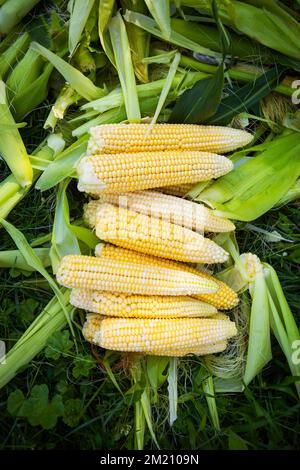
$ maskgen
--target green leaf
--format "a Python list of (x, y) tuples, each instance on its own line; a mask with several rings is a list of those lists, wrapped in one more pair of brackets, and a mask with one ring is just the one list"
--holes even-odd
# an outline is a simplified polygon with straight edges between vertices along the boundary
[(60, 395), (55, 395), (52, 400), (49, 400), (49, 392), (48, 387), (45, 383), (40, 385), (35, 385), (32, 389), (30, 397), (24, 402), (23, 411), (23, 415), (28, 419), (29, 423), (33, 426), (41, 425), (45, 429), (51, 429), (56, 425), (58, 417), (63, 416), (64, 410), (62, 399)]
[(251, 307), (248, 346), (246, 364), (244, 379), (245, 384), (248, 385), (252, 380), (272, 358), (270, 334), (270, 313), (268, 301), (267, 286), (264, 277), (263, 269), (261, 267), (257, 271), (253, 285), (251, 289), (252, 295), (252, 303)]
[(128, 120), (132, 122), (136, 122), (140, 120), (141, 116), (136, 86), (135, 77), (131, 56), (129, 44), (125, 26), (125, 25), (119, 12), (117, 15), (110, 20), (109, 27), (109, 31), (113, 49), (116, 67), (118, 73), (121, 86), (123, 93), (126, 111)]
[(41, 54), (45, 59), (49, 60), (52, 64), (61, 74), (74, 90), (75, 90), (84, 98), (88, 101), (99, 98), (105, 94), (103, 90), (95, 86), (89, 78), (84, 75), (78, 70), (65, 61), (57, 55), (34, 41), (31, 45), (31, 49)]
[(223, 64), (218, 67), (218, 68), (216, 73), (212, 76), (201, 80), (195, 84), (193, 88), (184, 92), (176, 103), (168, 122), (181, 123), (191, 123), (198, 124), (206, 120), (215, 113), (220, 103), (224, 80)]
[(33, 320), (35, 311), (39, 305), (39, 302), (31, 298), (23, 300), (20, 305), (20, 309), (19, 313), (22, 320), (26, 323), (27, 323)]
[(80, 0), (73, 0), (70, 3), (70, 10), (69, 33), (69, 50), (71, 57), (75, 50), (77, 45), (79, 42), (86, 23), (88, 19), (89, 15), (94, 4), (95, 0), (88, 0), (84, 2)]
[(81, 356), (79, 355), (75, 358), (74, 363), (74, 368), (73, 366), (72, 372), (73, 376), (77, 379), (81, 377), (89, 377), (91, 373), (91, 372), (96, 366), (95, 361), (89, 355)]
[(190, 50), (196, 52), (206, 55), (221, 59), (221, 54), (213, 51), (212, 50), (202, 46), (179, 33), (172, 30), (168, 39), (163, 35), (153, 19), (145, 15), (133, 11), (127, 10), (124, 16), (125, 20), (145, 30), (156, 37), (169, 42), (176, 45)]
[(242, 438), (232, 431), (230, 431), (228, 441), (228, 446), (229, 450), (248, 450), (248, 447), (246, 443)]
[(19, 389), (16, 390), (12, 392), (11, 392), (8, 398), (7, 403), (7, 409), (10, 414), (17, 417), (20, 416), (24, 416), (24, 408), (25, 398), (23, 392)]
[(80, 248), (76, 237), (70, 227), (69, 212), (68, 199), (67, 201), (66, 190), (70, 180), (65, 178), (64, 182), (60, 183), (57, 195), (55, 215), (51, 243), (50, 256), (52, 264), (53, 272), (56, 273), (59, 265), (63, 257), (69, 254), (81, 254)]
[(70, 340), (69, 332), (67, 329), (62, 331), (57, 331), (53, 333), (47, 341), (47, 345), (44, 353), (46, 358), (56, 360), (63, 356), (71, 350), (73, 346), (73, 341)]
[(222, 125), (229, 124), (235, 116), (243, 112), (249, 112), (253, 106), (266, 96), (279, 84), (282, 72), (279, 68), (275, 67), (274, 68), (263, 74), (252, 82), (249, 83), (240, 88), (234, 87), (228, 90), (228, 95), (222, 99), (216, 111), (212, 116), (205, 120), (205, 124)]
[(144, 0), (151, 14), (158, 25), (162, 33), (166, 39), (169, 39), (171, 33), (170, 18), (170, 7), (169, 0)]
[(68, 399), (64, 404), (64, 412), (63, 419), (64, 423), (68, 425), (70, 427), (76, 427), (79, 423), (81, 418), (82, 408), (82, 404), (80, 399)]

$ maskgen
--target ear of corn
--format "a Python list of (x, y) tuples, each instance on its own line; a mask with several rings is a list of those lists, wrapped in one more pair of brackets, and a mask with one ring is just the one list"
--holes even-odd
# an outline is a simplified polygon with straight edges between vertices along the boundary
[(125, 248), (160, 257), (182, 261), (201, 263), (220, 263), (228, 260), (228, 254), (214, 242), (191, 230), (171, 223), (163, 220), (104, 203), (98, 208), (96, 218), (96, 234), (100, 239)]
[(232, 162), (224, 156), (211, 153), (195, 151), (157, 151), (153, 152), (107, 154), (101, 154), (86, 156), (81, 159), (77, 167), (79, 181), (78, 190), (93, 193), (104, 191), (110, 193), (117, 193), (158, 187), (172, 184), (191, 183), (210, 180), (225, 174), (233, 168)]
[(157, 266), (152, 266), (139, 263), (115, 260), (101, 257), (99, 258), (89, 256), (77, 255), (67, 255), (63, 259), (57, 272), (57, 281), (62, 285), (66, 287), (125, 293), (131, 294), (152, 295), (191, 295), (205, 293), (212, 293), (218, 291), (218, 285), (213, 280), (202, 278), (192, 273), (185, 272)]
[(84, 218), (87, 224), (91, 227), (95, 226), (97, 210), (103, 202), (125, 207), (133, 211), (154, 217), (157, 217), (175, 224), (184, 227), (194, 230), (200, 233), (204, 232), (227, 232), (235, 229), (235, 225), (227, 219), (215, 216), (212, 210), (206, 208), (204, 205), (195, 203), (191, 201), (160, 193), (155, 191), (139, 191), (135, 192), (118, 194), (104, 194), (99, 196), (99, 200), (94, 200), (85, 206), (84, 211)]
[(173, 185), (167, 186), (160, 188), (156, 188), (157, 190), (166, 194), (167, 194), (179, 197), (183, 197), (192, 189), (193, 185), (189, 184), (182, 184), (180, 185)]
[(85, 310), (103, 315), (121, 317), (125, 318), (129, 317), (142, 318), (166, 318), (189, 317), (205, 317), (218, 314), (216, 308), (211, 305), (189, 297), (179, 296), (150, 296), (132, 295), (117, 293), (79, 289), (73, 289), (71, 295), (70, 301), (72, 305)]
[(146, 266), (154, 266), (168, 268), (188, 272), (204, 279), (211, 280), (217, 283), (219, 290), (214, 293), (199, 294), (196, 297), (200, 300), (211, 304), (217, 308), (223, 310), (231, 309), (237, 305), (239, 300), (237, 295), (227, 284), (212, 276), (204, 272), (189, 266), (169, 260), (157, 258), (140, 253), (117, 247), (110, 244), (97, 244), (95, 251), (95, 255), (98, 257), (104, 258), (118, 262), (119, 260), (143, 264)]
[(103, 318), (98, 315), (89, 315), (83, 329), (83, 334), (87, 340), (109, 350), (140, 352), (153, 355), (174, 355), (179, 356), (196, 353), (199, 354), (203, 346), (204, 350), (209, 345), (211, 346), (224, 341), (236, 335), (236, 328), (235, 323), (227, 320), (211, 319), (182, 318), (170, 319), (151, 319)]
[(248, 144), (252, 141), (252, 134), (242, 130), (219, 126), (205, 126), (189, 124), (156, 124), (151, 126), (148, 124), (108, 124), (92, 128), (90, 132), (91, 136), (89, 141), (88, 150), (88, 154), (97, 154), (102, 153), (112, 154), (142, 152), (149, 151), (153, 152), (168, 151), (201, 151), (217, 153), (225, 153)]

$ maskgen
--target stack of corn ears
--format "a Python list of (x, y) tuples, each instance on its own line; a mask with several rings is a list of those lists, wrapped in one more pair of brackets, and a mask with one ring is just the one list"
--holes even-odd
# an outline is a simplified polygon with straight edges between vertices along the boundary
[(166, 124), (120, 124), (99, 126), (92, 129), (87, 152), (78, 165), (79, 189), (95, 196), (84, 208), (85, 223), (94, 229), (101, 242), (96, 248), (96, 257), (69, 254), (63, 258), (57, 273), (59, 283), (71, 289), (71, 304), (92, 313), (88, 314), (83, 333), (87, 340), (104, 348), (121, 351), (131, 351), (154, 355), (181, 356), (188, 354), (202, 355), (220, 352), (226, 349), (228, 340), (237, 334), (235, 323), (226, 315), (217, 311), (234, 308), (238, 302), (237, 294), (223, 282), (200, 270), (183, 263), (222, 263), (228, 260), (228, 253), (204, 234), (214, 232), (229, 232), (235, 228), (231, 221), (217, 216), (205, 206), (161, 192), (161, 188), (172, 193), (171, 185), (186, 185), (219, 177), (232, 169), (231, 161), (220, 154), (250, 143), (251, 135), (244, 131), (224, 127)]

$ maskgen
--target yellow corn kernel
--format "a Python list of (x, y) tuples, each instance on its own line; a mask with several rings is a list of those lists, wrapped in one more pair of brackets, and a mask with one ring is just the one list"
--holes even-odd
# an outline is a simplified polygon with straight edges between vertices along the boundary
[(101, 243), (96, 246), (95, 252), (96, 256), (116, 261), (121, 260), (129, 262), (143, 263), (144, 265), (161, 267), (188, 272), (200, 277), (203, 279), (212, 280), (218, 285), (219, 289), (216, 293), (208, 293), (195, 296), (200, 300), (213, 305), (218, 309), (225, 310), (233, 308), (238, 304), (239, 300), (237, 294), (225, 283), (207, 273), (184, 264), (160, 258), (157, 258), (140, 253), (114, 246), (110, 244), (101, 244)]
[(183, 184), (179, 185), (173, 185), (167, 186), (160, 188), (155, 188), (156, 190), (164, 193), (167, 194), (179, 197), (185, 197), (188, 192), (192, 189), (194, 185), (188, 184)]
[(143, 318), (164, 318), (197, 317), (205, 317), (218, 314), (216, 308), (211, 305), (189, 297), (181, 296), (152, 296), (132, 295), (117, 293), (79, 289), (73, 289), (71, 293), (70, 302), (73, 305), (91, 312), (109, 316)]
[(160, 257), (181, 261), (200, 263), (222, 263), (228, 259), (228, 253), (211, 240), (202, 236), (202, 235), (186, 228), (167, 222), (163, 220), (118, 207), (111, 204), (102, 203), (98, 209), (96, 215), (96, 234), (100, 239), (111, 243), (121, 247)]
[(208, 232), (228, 232), (234, 230), (235, 226), (230, 220), (214, 215), (214, 211), (207, 208), (204, 205), (180, 198), (160, 193), (156, 191), (138, 191), (119, 194), (101, 194), (98, 200), (91, 200), (84, 208), (84, 219), (88, 226), (95, 227), (96, 219), (96, 212), (102, 203), (110, 203), (140, 213), (165, 220), (180, 226), (188, 228), (199, 233)]
[(84, 191), (95, 194), (101, 192), (116, 193), (146, 189), (173, 184), (190, 183), (195, 183), (199, 181), (205, 181), (227, 174), (233, 167), (232, 162), (226, 157), (212, 153), (192, 151), (158, 151), (153, 152), (106, 154), (99, 154), (86, 156), (81, 159), (77, 167), (79, 191)]
[(60, 264), (57, 274), (57, 281), (64, 287), (126, 293), (130, 294), (153, 295), (189, 295), (212, 292), (218, 291), (218, 285), (214, 281), (205, 279), (190, 273), (170, 269), (124, 261), (80, 255), (68, 255), (63, 258)]
[(92, 154), (103, 153), (115, 154), (123, 152), (164, 151), (172, 151), (200, 150), (218, 153), (225, 153), (235, 149), (246, 145), (251, 142), (253, 136), (249, 133), (245, 131), (228, 127), (185, 124), (156, 124), (151, 126), (145, 123), (143, 124), (106, 124), (94, 127), (90, 131), (90, 137), (88, 147), (88, 153)]
[(175, 355), (179, 356), (188, 354), (199, 353), (200, 348), (227, 340), (236, 335), (237, 330), (234, 322), (226, 320), (203, 318), (149, 319), (123, 318), (112, 318), (108, 317), (104, 318), (93, 314), (88, 316), (83, 329), (83, 334), (87, 340), (104, 348), (119, 351), (137, 352), (154, 355)]

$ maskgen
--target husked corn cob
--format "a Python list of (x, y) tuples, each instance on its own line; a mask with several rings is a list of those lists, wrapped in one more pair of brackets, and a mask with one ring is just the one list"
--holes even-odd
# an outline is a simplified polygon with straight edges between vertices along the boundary
[(201, 348), (224, 341), (236, 335), (237, 332), (235, 323), (227, 320), (200, 318), (153, 319), (113, 318), (104, 318), (98, 315), (89, 315), (83, 329), (83, 334), (87, 340), (109, 350), (140, 352), (145, 354), (162, 355), (174, 355), (178, 356), (195, 353), (200, 354)]
[(122, 317), (149, 318), (205, 317), (217, 314), (217, 309), (211, 305), (189, 297), (181, 296), (152, 296), (132, 295), (117, 293), (79, 289), (73, 289), (71, 293), (70, 302), (74, 306), (96, 313), (103, 315)]
[(204, 237), (200, 234), (188, 229), (163, 220), (118, 207), (111, 204), (102, 203), (97, 211), (96, 218), (96, 234), (100, 239), (125, 248), (160, 257), (182, 261), (201, 263), (220, 263), (228, 260), (228, 253), (211, 240)]
[(227, 174), (233, 167), (232, 162), (226, 157), (212, 153), (193, 151), (158, 151), (152, 152), (105, 154), (88, 155), (82, 158), (77, 167), (78, 179), (78, 190), (96, 194), (100, 192), (116, 193), (146, 189), (173, 184), (190, 183), (209, 180)]
[(62, 260), (57, 273), (57, 281), (65, 287), (125, 293), (131, 294), (152, 295), (188, 295), (212, 292), (218, 291), (218, 285), (212, 280), (208, 280), (187, 272), (181, 272), (167, 268), (147, 265), (105, 258), (98, 258), (89, 256), (77, 255), (67, 255)]
[(160, 188), (155, 188), (156, 190), (164, 193), (167, 194), (179, 197), (183, 197), (192, 189), (193, 185), (191, 184), (182, 184), (180, 185), (173, 185), (167, 186)]
[(106, 194), (100, 195), (98, 200), (92, 200), (84, 207), (84, 218), (87, 224), (91, 227), (95, 227), (96, 217), (96, 213), (102, 202), (109, 203), (120, 206), (142, 214), (149, 215), (163, 219), (180, 226), (194, 230), (200, 233), (207, 232), (228, 232), (234, 230), (235, 226), (230, 220), (213, 215), (213, 211), (207, 208), (202, 204), (195, 203), (191, 201), (160, 193), (155, 191), (137, 191), (119, 194)]
[(169, 260), (158, 258), (129, 250), (117, 247), (110, 244), (103, 244), (101, 243), (96, 246), (95, 253), (97, 257), (105, 258), (116, 261), (123, 260), (123, 261), (139, 263), (150, 266), (157, 266), (176, 270), (185, 271), (205, 279), (214, 281), (218, 285), (219, 289), (217, 292), (194, 295), (192, 295), (200, 300), (213, 305), (218, 309), (225, 310), (235, 307), (239, 301), (237, 294), (225, 283), (214, 277), (213, 276), (187, 265)]
[(252, 139), (252, 135), (245, 131), (228, 127), (178, 124), (156, 124), (151, 126), (148, 124), (106, 124), (94, 127), (90, 131), (90, 136), (88, 147), (88, 153), (92, 154), (103, 153), (116, 154), (122, 152), (165, 151), (171, 151), (200, 150), (218, 153), (225, 153), (248, 144)]

